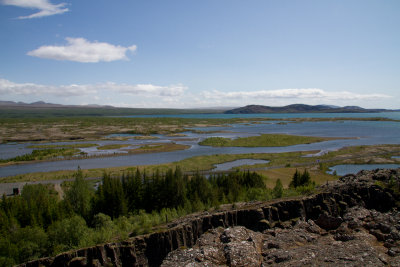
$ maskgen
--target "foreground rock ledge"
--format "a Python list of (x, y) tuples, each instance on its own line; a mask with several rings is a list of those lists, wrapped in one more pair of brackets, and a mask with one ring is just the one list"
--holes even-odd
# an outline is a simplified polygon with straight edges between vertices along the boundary
[(400, 169), (388, 170), (363, 171), (355, 175), (344, 176), (340, 180), (321, 187), (322, 193), (297, 199), (258, 203), (250, 203), (236, 209), (188, 216), (171, 225), (169, 229), (159, 232), (131, 238), (123, 242), (105, 244), (68, 252), (52, 257), (26, 263), (19, 266), (204, 266), (400, 266), (400, 218), (399, 205)]

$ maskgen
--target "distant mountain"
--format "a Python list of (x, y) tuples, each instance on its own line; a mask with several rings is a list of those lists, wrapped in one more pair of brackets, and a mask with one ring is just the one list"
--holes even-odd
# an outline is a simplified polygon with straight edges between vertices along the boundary
[(36, 108), (70, 108), (68, 107), (75, 108), (79, 107), (86, 108), (114, 108), (113, 106), (95, 105), (97, 104), (85, 105), (65, 105), (59, 104), (47, 103), (43, 101), (39, 101), (30, 103), (19, 102), (7, 101), (0, 101), (0, 107), (21, 107), (21, 108), (25, 107)]
[(98, 105), (94, 104), (90, 105), (65, 105), (48, 103), (41, 101), (30, 103), (7, 101), (0, 101), (0, 118), (29, 118), (66, 117), (85, 117), (114, 116), (150, 115), (157, 115), (192, 114), (209, 114), (222, 113), (229, 108), (207, 108), (187, 109), (165, 108), (130, 108), (116, 107), (104, 105)]
[(378, 109), (366, 109), (356, 106), (348, 106), (342, 107), (326, 105), (317, 105), (295, 104), (280, 107), (276, 107), (257, 105), (250, 105), (243, 107), (232, 109), (225, 112), (227, 114), (242, 114), (265, 113), (364, 113), (371, 112), (375, 113), (387, 111), (391, 111), (392, 110)]

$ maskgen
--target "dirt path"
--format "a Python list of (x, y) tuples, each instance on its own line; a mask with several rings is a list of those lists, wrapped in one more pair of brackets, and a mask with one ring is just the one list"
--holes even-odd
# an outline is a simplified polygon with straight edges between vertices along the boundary
[(54, 188), (58, 193), (61, 200), (64, 199), (64, 192), (60, 184), (56, 184), (55, 183)]

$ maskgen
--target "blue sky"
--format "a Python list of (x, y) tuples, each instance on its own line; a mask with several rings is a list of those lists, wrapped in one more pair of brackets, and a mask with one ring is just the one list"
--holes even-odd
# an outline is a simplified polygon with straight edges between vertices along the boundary
[(368, 108), (400, 108), (400, 1), (338, 0), (332, 1), (206, 0), (191, 1), (183, 0), (133, 0), (125, 1), (91, 0), (64, 1), (48, 0), (0, 0), (0, 100), (32, 102), (42, 100), (47, 102), (67, 104), (99, 104), (132, 107), (164, 107), (187, 108), (257, 104), (276, 106), (297, 103), (315, 104), (356, 105)]

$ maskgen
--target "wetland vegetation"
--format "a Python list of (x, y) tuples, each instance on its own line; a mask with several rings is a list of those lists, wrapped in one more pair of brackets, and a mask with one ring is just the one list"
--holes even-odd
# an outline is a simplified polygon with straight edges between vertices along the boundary
[(229, 123), (235, 122), (237, 120), (221, 119), (194, 119), (172, 118), (145, 118), (87, 117), (79, 117), (77, 118), (39, 118), (7, 119), (0, 119), (0, 134), (1, 138), (0, 143), (14, 142), (47, 141), (57, 141), (88, 140), (101, 139), (108, 135), (115, 134), (133, 134), (144, 135), (146, 140), (152, 134), (172, 134), (184, 132), (190, 127), (213, 126), (220, 126)]
[[(211, 118), (141, 118), (106, 117), (48, 117), (44, 118), (0, 118), (0, 143), (17, 142), (34, 142), (57, 141), (86, 140), (90, 140), (101, 139), (112, 134), (135, 134), (147, 136), (154, 134), (174, 135), (187, 131), (206, 133), (201, 131), (192, 128), (200, 127), (221, 126), (226, 126), (237, 123), (251, 123), (275, 121), (278, 119), (266, 118), (235, 118), (225, 119)], [(284, 121), (291, 122), (297, 122), (346, 121), (385, 121), (400, 122), (397, 120), (382, 118), (288, 118)], [(216, 131), (208, 131), (211, 133)]]
[(29, 154), (27, 154), (8, 159), (0, 160), (0, 164), (6, 164), (4, 163), (10, 164), (14, 163), (32, 161), (36, 161), (49, 160), (62, 157), (62, 158), (71, 157), (77, 153), (79, 152), (79, 150), (72, 148), (49, 148), (45, 149), (42, 149), (34, 150)]

